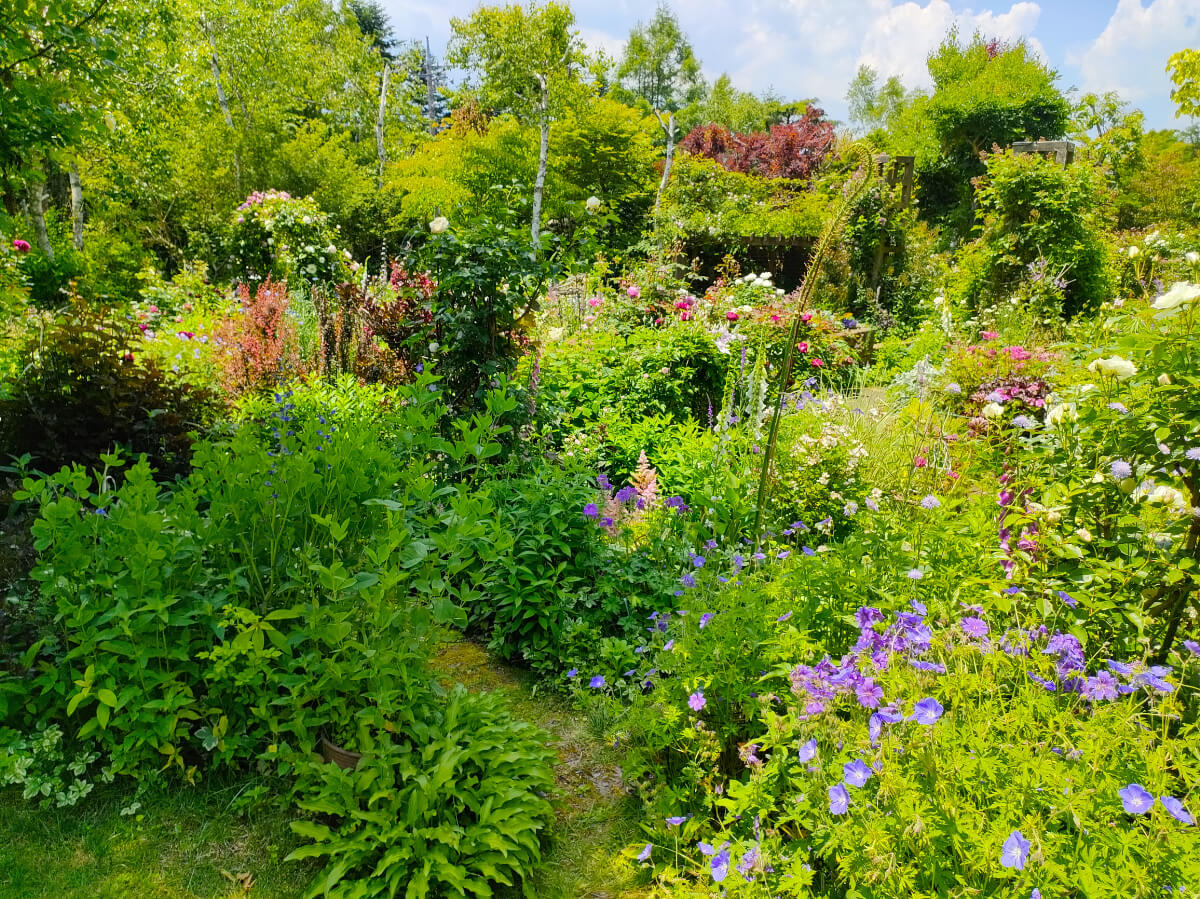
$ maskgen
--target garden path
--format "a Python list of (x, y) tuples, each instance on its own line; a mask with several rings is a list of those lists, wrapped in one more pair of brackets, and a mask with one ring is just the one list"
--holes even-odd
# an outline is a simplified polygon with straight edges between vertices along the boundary
[(637, 806), (621, 779), (620, 753), (597, 737), (586, 718), (564, 698), (545, 692), (532, 675), (493, 659), (480, 644), (456, 636), (448, 638), (436, 651), (432, 665), (446, 687), (459, 683), (474, 692), (497, 692), (505, 697), (515, 717), (547, 731), (559, 759), (555, 772), (558, 794), (555, 798), (556, 822), (540, 868), (531, 886), (538, 899), (635, 899), (649, 894), (635, 886), (635, 870), (620, 849), (638, 841)]

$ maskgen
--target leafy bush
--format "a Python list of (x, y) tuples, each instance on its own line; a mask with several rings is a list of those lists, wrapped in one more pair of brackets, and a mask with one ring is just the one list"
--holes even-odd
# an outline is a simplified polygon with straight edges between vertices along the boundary
[(217, 335), (224, 349), (225, 382), (231, 393), (238, 394), (273, 388), (300, 373), (301, 364), (296, 324), (288, 315), (290, 300), (286, 282), (267, 279), (256, 287), (253, 293), (245, 283), (238, 288), (239, 314), (225, 322)]
[(121, 314), (74, 305), (40, 340), (30, 337), (21, 352), (22, 377), (9, 396), (0, 401), (0, 436), (6, 449), (13, 454), (30, 453), (38, 466), (50, 471), (76, 461), (91, 462), (116, 447), (137, 454), (144, 453), (162, 474), (179, 474), (187, 469), (194, 432), (207, 426), (220, 406), (215, 393), (187, 382), (165, 370), (161, 363), (141, 350), (140, 335)]
[(540, 837), (554, 819), (547, 793), (553, 788), (552, 753), (545, 745), (546, 736), (530, 726), (513, 721), (496, 696), (469, 694), (460, 686), (451, 693), (444, 707), (429, 704), (419, 709), (417, 719), (401, 733), (381, 739), (352, 771), (326, 764), (302, 764), (296, 789), (298, 806), (323, 817), (333, 815), (341, 820), (332, 827), (319, 821), (294, 822), (293, 830), (314, 842), (291, 853), (289, 859), (327, 858), (327, 866), (317, 874), (307, 895), (337, 897), (456, 895), (493, 896), (492, 884), (514, 885), (534, 872), (540, 859)]
[(1084, 163), (1065, 167), (1037, 154), (1014, 155), (1009, 151), (988, 157), (986, 176), (979, 180), (976, 193), (977, 213), (982, 233), (967, 255), (971, 264), (964, 267), (955, 287), (956, 295), (966, 308), (981, 309), (985, 300), (1007, 300), (1023, 281), (1061, 281), (1062, 308), (1033, 308), (1031, 313), (1050, 322), (1060, 315), (1068, 317), (1095, 308), (1109, 297), (1112, 281), (1101, 237), (1099, 213), (1104, 189), (1097, 173)]
[(254, 285), (269, 279), (303, 281), (311, 285), (335, 283), (345, 279), (345, 258), (335, 245), (336, 234), (327, 217), (311, 198), (294, 198), (285, 192), (270, 190), (264, 193), (253, 192), (238, 208), (229, 233), (229, 270), (233, 280)]
[(807, 179), (814, 173), (834, 143), (834, 124), (822, 118), (823, 110), (810, 105), (799, 122), (774, 125), (768, 131), (745, 134), (735, 133), (721, 125), (711, 124), (694, 128), (679, 144), (679, 149), (713, 159), (728, 171), (754, 175), (765, 178)]
[[(489, 568), (483, 600), (467, 610), (472, 624), (490, 633), (489, 648), (504, 658), (519, 658), (540, 673), (556, 673), (574, 662), (586, 663), (594, 657), (600, 638), (609, 637), (634, 640), (649, 612), (669, 608), (675, 563), (662, 536), (652, 526), (642, 540), (609, 540), (606, 529), (598, 525), (603, 497), (580, 466), (558, 468), (544, 464), (528, 476), (500, 483), (495, 494), (501, 530), (512, 537), (511, 547), (498, 555)], [(620, 656), (631, 662), (634, 644), (627, 642)]]

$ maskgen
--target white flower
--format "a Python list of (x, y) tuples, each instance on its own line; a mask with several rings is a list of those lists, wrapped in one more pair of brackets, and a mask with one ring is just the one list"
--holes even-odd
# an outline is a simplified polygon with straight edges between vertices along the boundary
[(994, 402), (989, 402), (981, 408), (981, 415), (987, 419), (995, 419), (1001, 417), (1004, 411), (1002, 406), (998, 403)]
[(443, 216), (438, 216), (429, 223), (430, 232), (434, 234), (440, 234), (446, 231), (449, 227), (449, 222), (447, 218)]
[(1184, 257), (1187, 262), (1191, 264), (1195, 264), (1200, 261), (1200, 253), (1193, 251), (1188, 251)]
[(1157, 298), (1151, 305), (1153, 309), (1167, 310), (1175, 308), (1200, 296), (1200, 286), (1186, 282), (1177, 282), (1166, 292)]
[(763, 281), (768, 281), (772, 280), (773, 275), (769, 272), (763, 272), (758, 275), (759, 279)]
[(1078, 419), (1075, 403), (1065, 403), (1051, 407), (1047, 413), (1046, 418), (1046, 424), (1050, 426), (1057, 426), (1062, 424), (1067, 421), (1074, 421)]
[(1128, 248), (1127, 253), (1130, 258), (1136, 257), (1140, 252), (1139, 248), (1135, 245)]
[(1182, 493), (1178, 490), (1172, 487), (1165, 485), (1158, 485), (1152, 489), (1147, 497), (1147, 501), (1152, 504), (1182, 508), (1185, 504), (1185, 499)]
[(1126, 380), (1136, 374), (1138, 369), (1133, 363), (1119, 356), (1113, 356), (1109, 358), (1099, 358), (1091, 362), (1088, 367), (1088, 371), (1117, 378), (1119, 380)]
[(1092, 533), (1085, 528), (1078, 528), (1075, 533), (1083, 542), (1091, 542), (1093, 538)]
[(590, 196), (587, 200), (585, 204), (586, 209), (589, 214), (597, 212), (601, 206), (601, 202), (599, 198), (595, 196)]
[(1164, 372), (1159, 375), (1157, 379), (1157, 383), (1161, 386), (1167, 386), (1172, 383), (1171, 379), (1168, 373)]

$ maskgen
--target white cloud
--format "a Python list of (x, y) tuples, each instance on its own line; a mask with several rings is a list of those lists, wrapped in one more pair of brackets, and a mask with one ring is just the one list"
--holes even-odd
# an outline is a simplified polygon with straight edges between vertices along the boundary
[(1170, 94), (1171, 86), (1165, 67), (1167, 59), (1175, 51), (1200, 45), (1200, 4), (1195, 0), (1154, 0), (1144, 8), (1139, 0), (1120, 0), (1105, 29), (1085, 51), (1068, 59), (1077, 66), (1082, 74), (1082, 90), (1096, 92), (1116, 90), (1126, 99), (1139, 104), (1158, 104)]
[(836, 115), (844, 110), (843, 96), (859, 64), (871, 64), (885, 77), (896, 73), (908, 87), (928, 86), (925, 59), (954, 25), (968, 39), (976, 30), (1008, 41), (1026, 37), (1033, 49), (1045, 58), (1041, 44), (1030, 37), (1042, 11), (1037, 3), (1021, 0), (1000, 11), (991, 9), (954, 11), (946, 0), (929, 0), (925, 3), (884, 0), (692, 0), (681, 0), (677, 6), (684, 29), (695, 36), (698, 52), (719, 41), (725, 51), (719, 57), (743, 61), (730, 73), (740, 88), (760, 90), (769, 85), (789, 97), (816, 96), (827, 110)]

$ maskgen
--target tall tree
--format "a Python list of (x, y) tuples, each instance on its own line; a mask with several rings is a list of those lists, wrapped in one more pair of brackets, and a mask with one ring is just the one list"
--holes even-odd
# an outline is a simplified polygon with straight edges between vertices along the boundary
[(861, 64), (847, 91), (846, 98), (848, 103), (850, 122), (862, 131), (869, 132), (879, 128), (889, 128), (908, 98), (908, 94), (898, 76), (890, 76), (883, 84), (879, 85), (879, 75), (873, 67)]
[(668, 180), (674, 153), (676, 130), (676, 116), (681, 108), (700, 99), (704, 92), (704, 83), (700, 71), (700, 65), (673, 12), (664, 4), (659, 4), (648, 26), (639, 22), (631, 31), (617, 74), (617, 87), (613, 94), (618, 98), (645, 105), (652, 111), (664, 132), (666, 144), (663, 172), (655, 202), (656, 210)]
[(476, 71), (480, 79), (477, 89), (481, 103), (492, 109), (513, 114), (519, 120), (537, 122), (540, 136), (538, 166), (533, 189), (531, 235), (535, 249), (540, 245), (541, 215), (549, 149), (551, 124), (579, 97), (580, 71), (586, 60), (584, 46), (574, 26), (575, 16), (567, 5), (551, 0), (541, 7), (532, 1), (529, 6), (481, 7), (468, 19), (451, 18), (453, 33), (447, 58), (452, 65)]
[(349, 0), (347, 5), (359, 28), (382, 58), (390, 62), (395, 58), (394, 51), (396, 44), (393, 30), (386, 12), (377, 0)]

